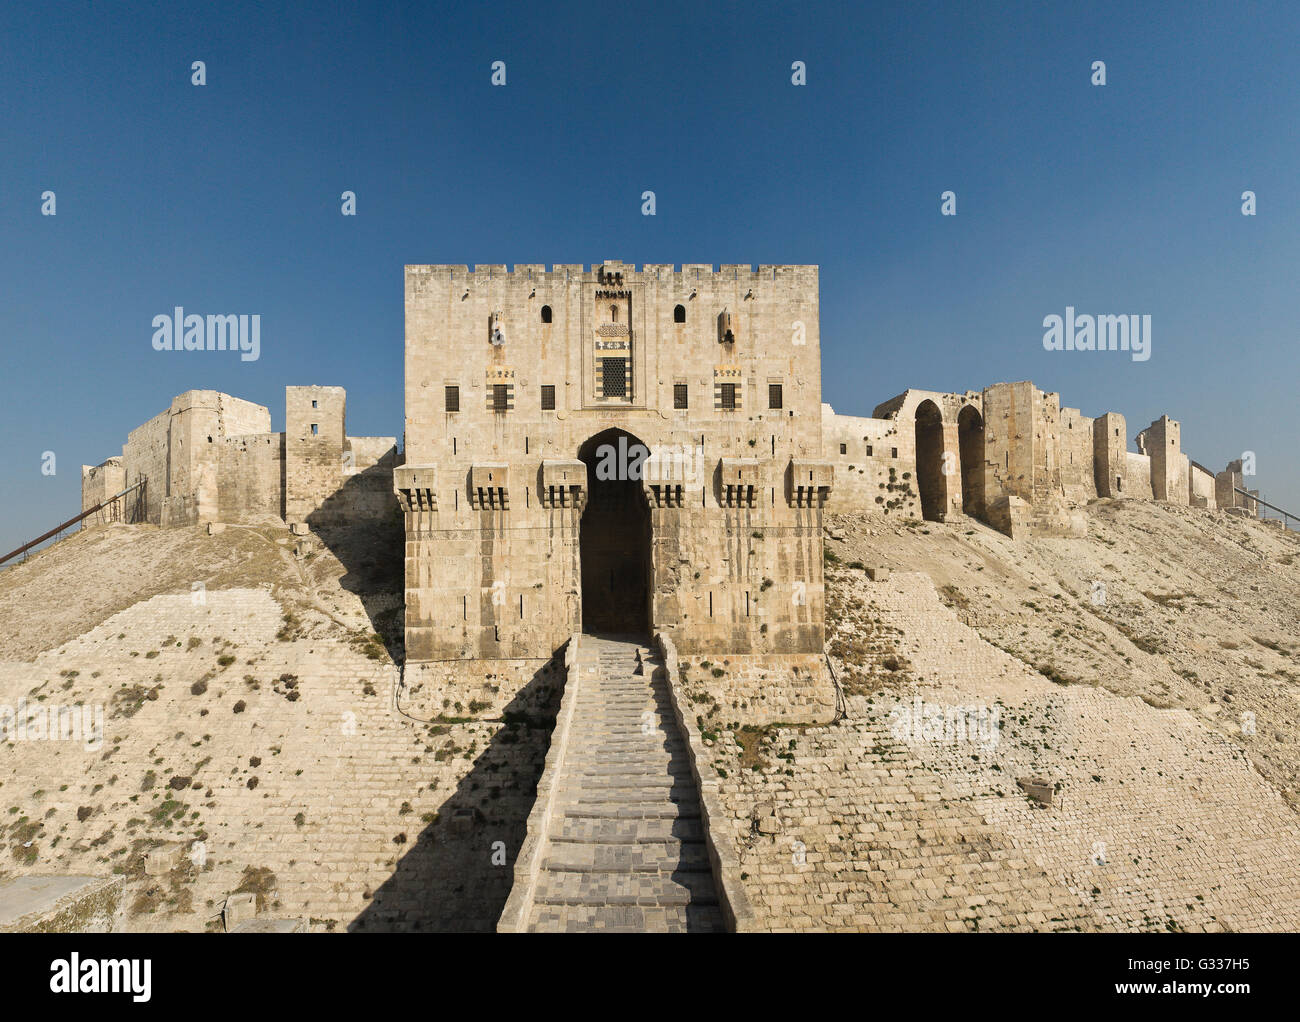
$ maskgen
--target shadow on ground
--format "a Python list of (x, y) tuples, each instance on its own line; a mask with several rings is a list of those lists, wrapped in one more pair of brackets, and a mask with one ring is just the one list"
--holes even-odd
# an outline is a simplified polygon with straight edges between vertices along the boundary
[[(347, 927), (350, 932), (470, 931), (493, 932), (512, 885), (514, 860), (525, 837), (527, 817), (533, 806), (558, 707), (564, 676), (562, 651), (535, 673), (502, 713), (503, 724), (436, 815), (399, 860), (392, 876), (374, 891), (367, 906)], [(456, 727), (436, 723), (428, 725), (432, 746), (456, 740)], [(470, 750), (454, 749), (451, 755), (462, 756)]]
[(313, 532), (341, 564), (345, 572), (339, 581), (341, 588), (358, 596), (370, 621), (373, 632), (379, 636), (390, 658), (397, 664), (404, 663), (404, 554), (405, 534), (403, 517), (391, 488), (391, 468), (376, 466), (348, 477), (341, 489), (308, 517), (307, 523)]

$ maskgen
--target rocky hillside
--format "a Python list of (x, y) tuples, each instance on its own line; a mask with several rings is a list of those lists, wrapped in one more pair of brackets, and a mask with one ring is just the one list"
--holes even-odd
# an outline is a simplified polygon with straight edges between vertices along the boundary
[[(839, 516), (827, 526), (828, 652), (845, 692), (844, 716), (829, 727), (747, 726), (734, 707), (719, 706), (710, 674), (688, 673), (682, 680), (700, 715), (747, 891), (760, 927), (779, 929), (1294, 930), (1300, 927), (1300, 820), (1295, 809), (1300, 571), (1297, 536), (1257, 522), (1152, 504), (1102, 502), (1090, 506), (1088, 538), (1012, 541), (974, 522), (885, 524), (877, 517)], [(873, 582), (864, 567), (893, 569)]]
[[(412, 709), (393, 658), (401, 653), (400, 538), (371, 531), (298, 539), (282, 528), (175, 529), (118, 525), (73, 536), (0, 576), (0, 706), (37, 711), (28, 732), (0, 756), (0, 878), (25, 873), (119, 874), (127, 877), (126, 929), (215, 930), (227, 894), (254, 891), (266, 915), (304, 919), (313, 930), (491, 930), (511, 885), (508, 854), (518, 847), (547, 744), (556, 686), (534, 686), (503, 721), (474, 722)], [(67, 712), (72, 707), (92, 708), (89, 726)], [(64, 737), (48, 741), (48, 732), (62, 725)]]
[(840, 568), (859, 563), (924, 573), (964, 624), (1059, 685), (1093, 685), (1122, 696), (1137, 696), (1153, 708), (1188, 708), (1241, 746), (1293, 806), (1300, 797), (1300, 534), (1225, 513), (1128, 500), (1099, 500), (1089, 506), (1087, 538), (1012, 540), (974, 521), (881, 525), (879, 518), (831, 516), (828, 556)]
[[(750, 897), (761, 925), (775, 929), (1300, 929), (1300, 730), (1300, 539), (1275, 527), (1222, 514), (1136, 502), (1099, 501), (1088, 507), (1088, 538), (1011, 540), (971, 520), (937, 524), (845, 515), (828, 517), (828, 653), (845, 693), (843, 717), (828, 727), (749, 727), (708, 692), (727, 658), (684, 678), (699, 707)], [(117, 525), (77, 535), (0, 574), (0, 709), (25, 703), (49, 726), (66, 706), (102, 711), (100, 728), (56, 742), (31, 734), (0, 756), (0, 873), (114, 873), (128, 877), (127, 928), (211, 930), (230, 891), (255, 891), (268, 915), (303, 917), (313, 929), (492, 929), (504, 901), (553, 721), (559, 678), (547, 667), (499, 721), (465, 721), (455, 707), (423, 711), (401, 686), (401, 536), (384, 529), (296, 538), (281, 528), (174, 529)], [(1045, 781), (1051, 804), (1028, 796), (1021, 779)], [(891, 576), (872, 582), (864, 568), (890, 567)]]

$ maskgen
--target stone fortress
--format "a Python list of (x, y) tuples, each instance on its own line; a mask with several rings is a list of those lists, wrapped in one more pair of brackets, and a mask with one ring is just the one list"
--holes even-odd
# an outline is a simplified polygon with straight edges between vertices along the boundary
[[(610, 260), (599, 265), (407, 266), (405, 276), (405, 439), (347, 436), (342, 387), (286, 387), (286, 430), (273, 434), (268, 409), (218, 392), (189, 391), (129, 435), (121, 456), (82, 470), (84, 510), (143, 479), (143, 499), (110, 504), (86, 524), (133, 517), (161, 525), (272, 521), (314, 529), (403, 513), (406, 533), (405, 662), (434, 686), (473, 686), (485, 674), (522, 678), (580, 631), (670, 635), (682, 655), (708, 651), (783, 663), (818, 674), (824, 636), (822, 513), (849, 510), (935, 520), (965, 513), (1009, 535), (1079, 535), (1085, 526), (1078, 508), (1098, 496), (1156, 500), (1191, 506), (1245, 508), (1240, 461), (1216, 474), (1181, 453), (1179, 422), (1163, 416), (1136, 435), (1137, 453), (1127, 450), (1127, 421), (1114, 411), (1090, 419), (1026, 380), (959, 394), (910, 390), (876, 407), (871, 417), (841, 415), (821, 402), (817, 266), (633, 265)], [(510, 697), (509, 685), (477, 693), (499, 708)]]
[[(242, 591), (275, 637), (270, 673), (314, 686), (302, 712), (336, 713), (392, 683), (393, 700), (374, 704), (365, 750), (314, 734), (309, 758), (357, 804), (327, 830), (300, 833), (289, 811), (312, 800), (281, 799), (286, 840), (256, 847), (282, 871), (323, 859), (317, 838), (359, 849), (381, 888), (350, 882), (356, 852), (324, 886), (299, 878), (303, 893), (351, 926), (526, 929), (1046, 928), (1289, 927), (1300, 909), (1299, 884), (1264, 899), (1251, 892), (1296, 834), (1290, 810), (1231, 744), (1174, 704), (1172, 693), (1217, 683), (1204, 663), (1239, 649), (1238, 625), (1217, 649), (1165, 638), (1133, 632), (1134, 590), (1161, 613), (1182, 614), (1161, 562), (1131, 580), (1108, 529), (1151, 535), (1240, 530), (1282, 547), (1266, 529), (1197, 512), (1198, 507), (1253, 513), (1238, 461), (1217, 476), (1182, 454), (1179, 424), (1164, 416), (1139, 433), (1132, 453), (1122, 415), (1088, 418), (1026, 381), (958, 394), (910, 390), (856, 418), (821, 403), (817, 267), (606, 264), (594, 266), (407, 266), (404, 439), (348, 437), (341, 388), (287, 387), (285, 432), (271, 433), (269, 410), (214, 392), (190, 391), (129, 436), (121, 457), (82, 471), (85, 509), (141, 482), (145, 493), (104, 505), (89, 521), (274, 525), (317, 534), (349, 574), (372, 557), (405, 571), (377, 588), (397, 614), (386, 656), (362, 654), (352, 631), (328, 664), (313, 658), (322, 633), (302, 652), (270, 592)], [(1036, 622), (1054, 658), (1067, 647), (1134, 701), (1076, 686), (1036, 649), (1002, 632), (990, 644), (963, 617), (962, 591), (995, 600), (1020, 554), (1078, 555), (1070, 584), (1108, 572), (1115, 604), (1065, 628), (1038, 603), (1041, 575), (1018, 575), (1007, 627), (1020, 634)], [(904, 687), (942, 705), (1005, 704), (1017, 723), (993, 759), (898, 739), (881, 696)], [(1233, 535), (1205, 559), (1232, 615), (1246, 610), (1224, 581), (1244, 571), (1273, 572), (1273, 553)], [(417, 808), (398, 789), (412, 782), (429, 827), (397, 863), (372, 821), (388, 804), (396, 825)], [(1099, 835), (1126, 848), (1119, 882), (1094, 878), (1077, 854)], [(1261, 605), (1248, 632), (1261, 649), (1289, 657), (1271, 610)], [(1241, 807), (1264, 798), (1271, 846), (1255, 854)], [(167, 649), (195, 617), (187, 596), (174, 625), (138, 603)], [(504, 837), (512, 872), (475, 873), (485, 840)], [(1186, 825), (1227, 851), (1220, 861), (1186, 845)], [(1235, 664), (1224, 668), (1224, 703), (1252, 683)], [(1023, 801), (1052, 787), (1063, 803), (1049, 818)], [(253, 724), (295, 728), (278, 704)], [(963, 576), (961, 590), (924, 573), (933, 564)], [(1164, 830), (1169, 785), (1185, 800)], [(129, 629), (101, 628), (105, 656)], [(343, 552), (361, 535), (375, 541), (364, 557)], [(1289, 715), (1267, 730), (1281, 747)], [(357, 678), (357, 665), (378, 660), (378, 674)], [(919, 519), (967, 525), (915, 529)], [(229, 625), (206, 624), (215, 644)], [(1188, 735), (1201, 743), (1189, 769)]]

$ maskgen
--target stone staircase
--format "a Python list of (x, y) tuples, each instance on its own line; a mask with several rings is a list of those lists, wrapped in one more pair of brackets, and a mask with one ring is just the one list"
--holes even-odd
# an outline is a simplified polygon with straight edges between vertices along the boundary
[(702, 830), (698, 792), (691, 775), (684, 740), (674, 721), (662, 665), (647, 647), (630, 641), (584, 636), (570, 683), (578, 685), (568, 745), (559, 764), (558, 783), (526, 928), (533, 931), (672, 932), (725, 930)]

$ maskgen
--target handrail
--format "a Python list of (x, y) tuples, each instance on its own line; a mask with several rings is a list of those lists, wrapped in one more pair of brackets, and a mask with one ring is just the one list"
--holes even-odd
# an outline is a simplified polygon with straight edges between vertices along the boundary
[(84, 511), (80, 514), (28, 543), (0, 557), (1, 564), (27, 551), (95, 513), (134, 490), (145, 485), (146, 479), (142, 478), (136, 483), (117, 494)]
[(1283, 521), (1284, 527), (1288, 519), (1295, 519), (1300, 523), (1300, 516), (1292, 513), (1284, 509), (1272, 504), (1253, 494), (1238, 487), (1234, 486), (1233, 488), (1235, 492), (1244, 496), (1255, 503), (1260, 504), (1277, 512), (1283, 516)]

